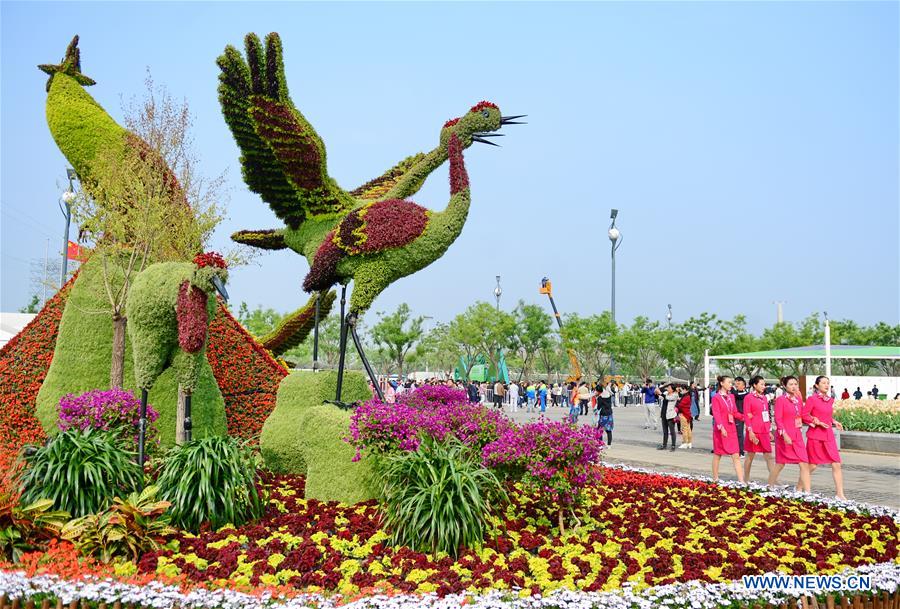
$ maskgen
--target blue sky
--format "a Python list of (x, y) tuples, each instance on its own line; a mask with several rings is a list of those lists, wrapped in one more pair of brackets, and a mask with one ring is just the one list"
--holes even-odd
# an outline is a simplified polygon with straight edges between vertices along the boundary
[[(330, 174), (348, 190), (376, 176), (407, 155), (435, 146), (441, 124), (483, 98), (498, 103), (505, 114), (529, 114), (528, 125), (505, 128), (502, 149), (475, 145), (466, 154), (474, 201), (463, 233), (441, 261), (391, 286), (376, 302), (373, 310), (390, 310), (405, 300), (415, 312), (446, 321), (476, 299), (492, 300), (495, 274), (502, 275), (504, 308), (521, 299), (546, 305), (537, 292), (541, 276), (550, 275), (561, 311), (591, 314), (609, 308), (609, 209), (616, 206), (624, 239), (617, 255), (617, 317), (623, 322), (641, 314), (661, 321), (670, 302), (677, 322), (706, 310), (727, 317), (744, 312), (755, 331), (774, 322), (774, 300), (783, 300), (788, 321), (825, 309), (832, 318), (897, 322), (900, 305), (900, 209), (898, 187), (898, 4), (893, 2), (493, 4), (81, 3), (2, 2), (2, 71), (0, 307), (15, 311), (29, 299), (29, 260), (43, 258), (47, 240), (58, 250), (63, 226), (56, 202), (64, 184), (66, 162), (49, 135), (44, 115), (46, 77), (35, 64), (58, 62), (72, 34), (80, 34), (83, 72), (99, 83), (88, 91), (115, 117), (121, 117), (123, 101), (142, 92), (146, 69), (175, 96), (187, 98), (195, 118), (194, 140), (207, 176), (228, 171), (228, 215), (211, 246), (223, 248), (234, 229), (278, 227), (279, 221), (241, 181), (237, 149), (218, 109), (215, 59), (227, 44), (241, 46), (244, 33), (278, 31), (283, 38), (287, 76), (293, 99), (327, 143)], [(299, 286), (308, 266), (293, 252), (275, 252), (260, 257), (256, 266), (234, 270), (228, 289), (234, 300), (289, 310), (306, 301)], [(446, 166), (415, 197), (416, 202), (440, 210), (448, 199)]]

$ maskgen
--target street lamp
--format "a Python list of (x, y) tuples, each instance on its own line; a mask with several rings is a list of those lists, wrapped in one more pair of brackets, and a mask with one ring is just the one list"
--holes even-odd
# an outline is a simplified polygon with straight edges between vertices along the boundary
[(76, 197), (73, 185), (73, 180), (77, 178), (75, 170), (71, 168), (67, 168), (68, 188), (61, 196), (60, 201), (60, 210), (64, 217), (65, 221), (65, 231), (62, 246), (62, 259), (60, 281), (60, 290), (65, 283), (67, 275), (68, 246), (71, 215), (71, 205), (74, 201)]
[(500, 275), (496, 275), (496, 286), (493, 292), (495, 296), (496, 300), (496, 305), (498, 313), (500, 309), (500, 300), (502, 293), (502, 289), (500, 285), (500, 281), (501, 277)]
[(671, 328), (671, 324), (673, 315), (672, 312), (672, 306), (673, 305), (669, 304), (667, 305), (668, 309), (666, 316), (667, 322), (667, 326), (670, 330)]
[[(616, 322), (615, 309), (615, 255), (616, 251), (621, 244), (622, 239), (622, 235), (619, 230), (615, 225), (616, 219), (618, 213), (618, 209), (611, 209), (611, 223), (608, 232), (608, 236), (611, 242), (611, 314), (614, 327)], [(610, 366), (611, 374), (615, 375), (615, 364), (612, 355), (610, 358)]]

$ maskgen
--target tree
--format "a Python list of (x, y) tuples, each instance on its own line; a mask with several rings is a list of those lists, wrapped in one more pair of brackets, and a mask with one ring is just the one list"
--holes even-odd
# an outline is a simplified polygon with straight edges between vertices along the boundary
[(521, 299), (513, 312), (515, 325), (512, 337), (516, 354), (521, 360), (519, 379), (527, 375), (539, 351), (548, 347), (551, 343), (552, 331), (552, 319), (541, 306), (530, 304), (526, 304)]
[(411, 318), (411, 313), (408, 304), (402, 302), (394, 313), (388, 314), (378, 313), (379, 321), (373, 326), (370, 334), (379, 351), (383, 353), (386, 360), (395, 366), (402, 378), (405, 369), (405, 363), (410, 351), (422, 338), (424, 334), (423, 325), (425, 318), (421, 317)]
[[(673, 327), (670, 331), (664, 332), (664, 355), (671, 365), (683, 369), (690, 380), (698, 379), (703, 369), (706, 350), (712, 354), (732, 352), (744, 352), (753, 350), (753, 337), (746, 331), (746, 319), (740, 314), (730, 321), (719, 319), (716, 315), (703, 312), (699, 317), (692, 317)], [(731, 373), (752, 376), (749, 370), (758, 369), (758, 362), (750, 362), (739, 360), (721, 360), (721, 366), (729, 368)]]
[(155, 90), (152, 80), (148, 76), (146, 97), (126, 110), (126, 125), (130, 131), (122, 146), (108, 146), (93, 159), (89, 176), (81, 176), (83, 188), (73, 202), (72, 217), (81, 226), (81, 236), (93, 242), (92, 261), (101, 266), (104, 294), (113, 323), (113, 339), (110, 386), (123, 386), (126, 330), (125, 305), (131, 285), (136, 275), (153, 262), (188, 261), (201, 251), (221, 217), (218, 201), (221, 178), (207, 185), (199, 176), (196, 159), (190, 151), (190, 116), (187, 104), (177, 105), (163, 89)]
[[(821, 345), (824, 341), (824, 327), (816, 312), (795, 325), (789, 322), (776, 323), (770, 328), (765, 329), (759, 339), (759, 348), (766, 350), (773, 350), (812, 345)], [(769, 373), (777, 377), (782, 377), (790, 374), (802, 377), (810, 370), (821, 369), (824, 361), (820, 359), (785, 359), (783, 360), (765, 360), (764, 368)]]
[(39, 312), (40, 308), (40, 299), (38, 295), (34, 294), (30, 302), (19, 310), (20, 313), (26, 313), (35, 314)]
[(567, 315), (562, 331), (563, 343), (565, 347), (573, 350), (583, 369), (583, 374), (586, 379), (601, 379), (608, 372), (613, 348), (617, 344), (615, 340), (617, 329), (610, 312), (606, 311), (601, 314), (584, 317), (574, 314)]
[(426, 368), (430, 365), (439, 371), (448, 373), (452, 375), (453, 369), (457, 365), (459, 357), (459, 351), (449, 336), (450, 329), (449, 324), (439, 323), (422, 337), (416, 349), (416, 360), (425, 362)]
[(512, 337), (515, 331), (515, 320), (511, 314), (497, 310), (488, 303), (479, 301), (472, 305), (464, 312), (456, 316), (449, 326), (448, 339), (455, 351), (464, 353), (466, 360), (466, 376), (468, 380), (476, 356), (482, 354), (488, 359), (496, 371), (498, 364), (497, 354), (500, 349), (514, 344)]
[(640, 316), (635, 319), (630, 327), (620, 329), (613, 339), (615, 344), (614, 348), (619, 356), (619, 360), (626, 368), (641, 378), (647, 378), (653, 376), (661, 367), (663, 363), (663, 357), (661, 353), (663, 338), (658, 322), (651, 322), (646, 317)]
[(270, 308), (265, 309), (258, 305), (254, 310), (250, 311), (245, 302), (241, 302), (238, 310), (237, 319), (245, 328), (252, 335), (257, 338), (261, 337), (273, 330), (282, 319), (284, 315)]
[(555, 373), (556, 377), (556, 382), (561, 382), (559, 371), (567, 366), (567, 357), (561, 341), (557, 335), (551, 335), (546, 343), (537, 351), (537, 359), (541, 363), (542, 369), (546, 374), (546, 378), (549, 382), (551, 376)]

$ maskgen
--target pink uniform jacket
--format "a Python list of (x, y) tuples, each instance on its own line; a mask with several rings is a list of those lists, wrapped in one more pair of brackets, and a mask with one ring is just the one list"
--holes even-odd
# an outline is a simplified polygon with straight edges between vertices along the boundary
[[(712, 404), (713, 426), (713, 445), (714, 453), (718, 455), (731, 455), (739, 452), (739, 442), (735, 420), (744, 420), (744, 415), (737, 411), (734, 395), (718, 393), (713, 397)], [(722, 433), (723, 429), (728, 433), (725, 437)]]
[[(809, 462), (802, 432), (803, 418), (806, 413), (806, 409), (802, 401), (795, 396), (786, 394), (776, 399), (775, 406), (775, 424), (776, 428), (775, 455), (777, 463), (791, 464), (805, 462)], [(791, 446), (787, 444), (783, 438), (789, 437), (792, 442)]]
[(818, 391), (807, 399), (804, 422), (808, 424), (812, 423), (813, 419), (817, 419), (826, 426), (810, 426), (807, 431), (807, 451), (810, 463), (819, 464), (840, 463), (841, 460), (833, 430), (833, 412), (834, 400), (829, 396), (823, 396)]
[[(744, 411), (746, 435), (744, 445), (745, 451), (761, 453), (769, 453), (772, 449), (770, 437), (771, 425), (768, 408), (768, 402), (765, 396), (751, 391), (744, 399)], [(759, 444), (754, 444), (750, 438), (751, 429), (755, 434)]]

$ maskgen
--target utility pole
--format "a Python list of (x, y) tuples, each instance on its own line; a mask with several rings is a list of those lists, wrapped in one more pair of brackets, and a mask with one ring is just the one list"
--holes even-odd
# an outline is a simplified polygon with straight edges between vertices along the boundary
[(44, 270), (43, 291), (43, 305), (45, 305), (47, 301), (47, 286), (49, 282), (48, 274), (49, 262), (49, 251), (50, 241), (51, 240), (47, 239), (45, 251)]

